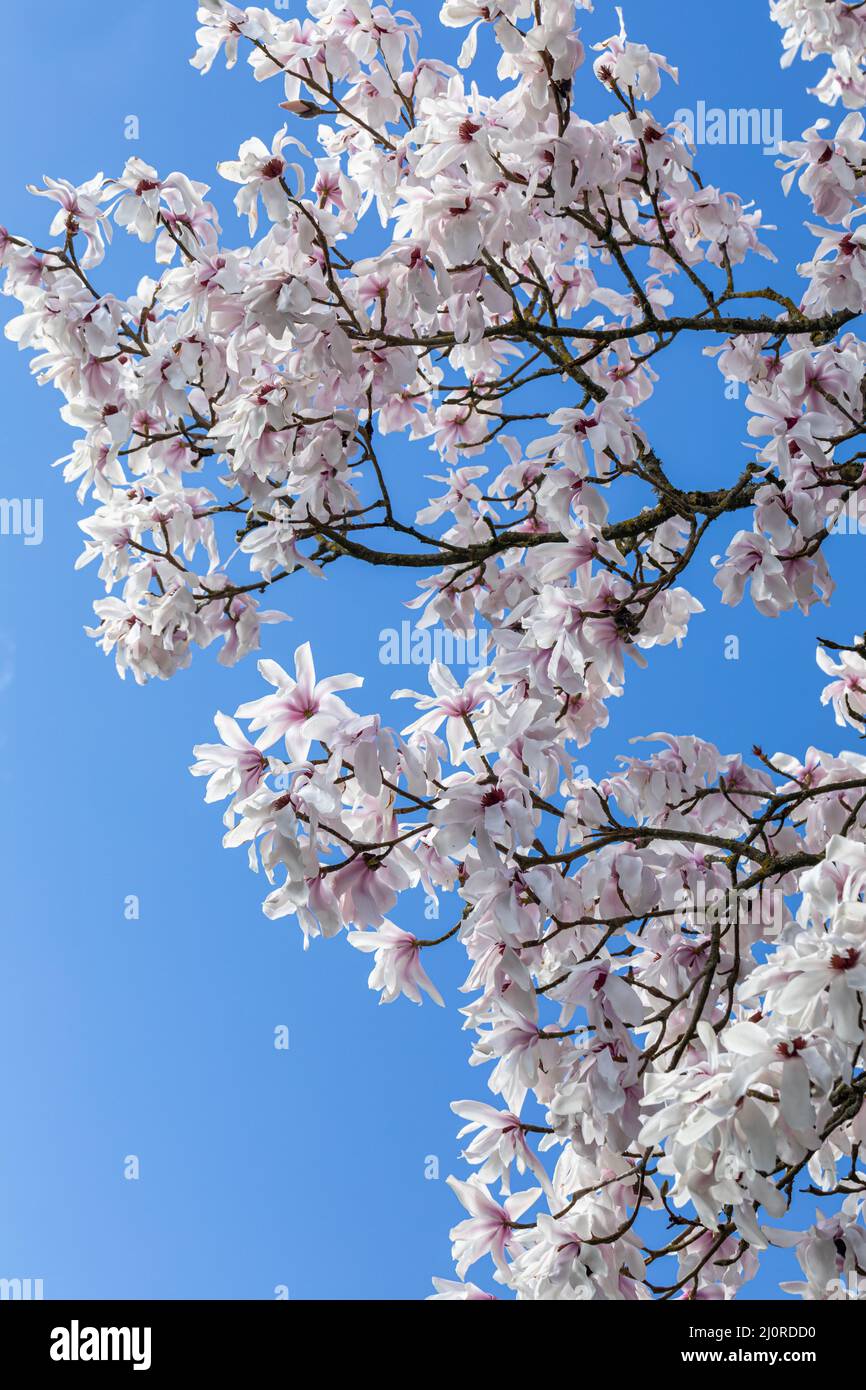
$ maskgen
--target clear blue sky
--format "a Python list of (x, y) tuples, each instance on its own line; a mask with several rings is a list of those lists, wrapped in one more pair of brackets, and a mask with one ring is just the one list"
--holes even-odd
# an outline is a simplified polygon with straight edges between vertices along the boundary
[[(463, 1214), (443, 1181), (459, 1165), (451, 1098), (488, 1098), (481, 1069), (467, 1069), (468, 1040), (455, 1013), (465, 956), (438, 952), (431, 966), (450, 1008), (379, 1007), (365, 984), (370, 961), (338, 940), (303, 952), (296, 924), (262, 917), (263, 884), (220, 845), (220, 816), (186, 772), (194, 742), (211, 739), (211, 714), (262, 693), (252, 661), (225, 672), (209, 651), (169, 684), (124, 685), (82, 632), (97, 595), (95, 570), (72, 573), (80, 546), (74, 493), (48, 465), (72, 447), (54, 390), (37, 388), (13, 345), (0, 342), (1, 495), (44, 498), (45, 540), (39, 547), (0, 537), (0, 770), (4, 897), (0, 935), (0, 1276), (44, 1278), (45, 1297), (270, 1297), (280, 1283), (295, 1297), (425, 1297), (433, 1274), (451, 1276), (448, 1227)], [(0, 222), (37, 239), (45, 234), (47, 206), (23, 190), (46, 173), (79, 181), (102, 169), (115, 174), (129, 154), (219, 185), (213, 166), (253, 132), (269, 139), (280, 122), (275, 85), (256, 86), (243, 70), (202, 79), (191, 69), (195, 6), (182, 0), (92, 1), (44, 0), (6, 15), (0, 70), (3, 141)], [(694, 730), (730, 751), (844, 745), (817, 698), (822, 682), (813, 659), (817, 632), (844, 638), (863, 626), (861, 541), (836, 537), (829, 553), (839, 588), (832, 612), (770, 621), (719, 606), (708, 560), (728, 535), (716, 532), (691, 579), (706, 607), (683, 650), (654, 653), (648, 671), (636, 672), (587, 760), (596, 776), (641, 732)], [(786, 136), (796, 136), (823, 111), (804, 91), (820, 76), (816, 65), (779, 72), (779, 32), (756, 0), (718, 6), (625, 0), (630, 31), (681, 66), (680, 89), (667, 85), (653, 109), (667, 118), (681, 105), (780, 107)], [(421, 673), (378, 666), (378, 631), (404, 618), (412, 580), (347, 566), (322, 586), (302, 580), (283, 596), (295, 621), (265, 631), (265, 652), (287, 664), (295, 645), (310, 638), (321, 673), (353, 669), (367, 677), (359, 709), (380, 707), (393, 686), (424, 680)], [(746, 456), (744, 406), (724, 399), (720, 374), (691, 344), (664, 358), (665, 380), (642, 418), (675, 480), (710, 488), (736, 475)], [(802, 199), (782, 199), (772, 159), (750, 146), (706, 148), (700, 162), (705, 179), (755, 198), (780, 230), (770, 238), (784, 266), (805, 258)], [(460, 38), (438, 27), (435, 4), (423, 1), (427, 54), (451, 56)], [(134, 262), (123, 234), (99, 282), (125, 288)], [(603, 1), (584, 25), (588, 42), (616, 29), (612, 7)], [(586, 67), (578, 90), (589, 115), (603, 115), (605, 100)], [(245, 240), (225, 186), (218, 187), (227, 239)], [(403, 927), (421, 929), (421, 894), (397, 916)], [(140, 1181), (125, 1181), (122, 1164), (129, 1153), (140, 1157)], [(740, 661), (722, 656), (727, 634), (740, 636)], [(772, 1296), (772, 1271), (748, 1288), (751, 1295)], [(140, 921), (124, 920), (124, 899), (140, 896)], [(139, 116), (140, 141), (124, 139), (124, 117)], [(291, 1030), (288, 1053), (272, 1047), (279, 1023)], [(417, 448), (410, 456), (420, 478), (432, 458)], [(424, 1177), (429, 1155), (439, 1158), (440, 1180)], [(792, 268), (774, 272), (797, 292)]]

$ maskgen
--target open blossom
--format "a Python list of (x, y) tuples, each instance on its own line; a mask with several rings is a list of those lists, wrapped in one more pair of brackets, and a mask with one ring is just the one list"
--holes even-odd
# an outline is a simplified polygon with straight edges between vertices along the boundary
[(851, 1193), (845, 1199), (838, 1214), (826, 1215), (819, 1210), (813, 1225), (804, 1232), (777, 1231), (773, 1233), (773, 1243), (795, 1249), (798, 1261), (806, 1278), (805, 1282), (789, 1281), (780, 1286), (784, 1292), (796, 1294), (807, 1300), (863, 1298), (862, 1271), (866, 1257), (866, 1236), (863, 1225), (863, 1198)]
[(651, 52), (646, 45), (628, 42), (622, 10), (618, 5), (616, 10), (620, 23), (619, 32), (603, 42), (592, 46), (603, 55), (594, 61), (594, 71), (601, 81), (616, 80), (624, 89), (640, 92), (644, 99), (650, 99), (658, 93), (661, 83), (659, 73), (664, 70), (677, 82), (679, 73), (661, 55)]
[(460, 687), (450, 672), (434, 659), (429, 668), (429, 678), (434, 694), (430, 696), (420, 695), (410, 690), (396, 690), (392, 698), (416, 698), (418, 708), (428, 711), (403, 731), (406, 736), (423, 731), (437, 732), (444, 721), (447, 742), (452, 762), (459, 764), (465, 746), (471, 735), (469, 721), (472, 714), (481, 707), (494, 690), (487, 679), (487, 671), (482, 671), (470, 676), (464, 686)]
[(295, 179), (295, 191), (301, 195), (304, 191), (304, 176), (302, 167), (296, 163), (289, 164), (281, 153), (287, 143), (307, 153), (300, 142), (287, 134), (287, 129), (284, 125), (274, 136), (269, 150), (256, 136), (241, 144), (237, 161), (223, 161), (217, 168), (223, 177), (243, 186), (234, 200), (239, 214), (248, 216), (250, 235), (254, 233), (258, 224), (258, 203), (260, 196), (271, 221), (278, 222), (286, 216), (289, 206), (289, 195), (285, 187), (286, 177), (290, 175)]
[(503, 1194), (510, 1195), (510, 1169), (513, 1163), (521, 1175), (528, 1169), (532, 1171), (545, 1189), (550, 1189), (550, 1180), (528, 1141), (526, 1131), (520, 1119), (509, 1111), (499, 1111), (481, 1102), (464, 1101), (452, 1103), (452, 1110), (468, 1122), (458, 1134), (458, 1139), (474, 1132), (474, 1137), (463, 1152), (463, 1157), (472, 1164), (481, 1164), (478, 1175), (486, 1185), (501, 1178)]
[(330, 888), (339, 905), (342, 920), (363, 927), (381, 925), (385, 915), (395, 904), (400, 893), (410, 885), (412, 877), (394, 856), (379, 857), (374, 854), (365, 854), (351, 859), (332, 876)]
[(817, 663), (824, 672), (834, 678), (823, 690), (821, 696), (822, 704), (832, 703), (837, 725), (848, 725), (862, 731), (866, 717), (866, 656), (856, 651), (843, 651), (838, 661), (834, 661), (828, 651), (821, 647), (816, 652)]
[(519, 781), (492, 779), (490, 783), (480, 783), (474, 778), (466, 776), (453, 779), (442, 797), (442, 809), (434, 814), (438, 828), (433, 839), (437, 849), (442, 854), (458, 853), (475, 838), (483, 855), (498, 837), (513, 846), (528, 846), (533, 838), (536, 818), (530, 808), (528, 794)]
[(224, 46), (227, 67), (233, 66), (237, 60), (238, 48), (240, 37), (247, 24), (246, 11), (226, 0), (207, 0), (198, 7), (197, 18), (202, 27), (195, 33), (200, 47), (190, 62), (204, 74), (209, 71), (217, 55)]
[(259, 784), (267, 766), (267, 759), (262, 750), (262, 740), (253, 745), (243, 733), (236, 721), (218, 712), (213, 719), (223, 741), (219, 744), (200, 744), (193, 749), (198, 762), (189, 770), (196, 776), (208, 776), (205, 801), (221, 800), (234, 793), (244, 798), (251, 794)]
[(252, 729), (263, 729), (262, 744), (267, 747), (284, 737), (287, 752), (295, 760), (305, 759), (314, 740), (324, 741), (350, 713), (346, 705), (334, 692), (359, 687), (363, 679), (352, 674), (330, 677), (317, 683), (310, 645), (306, 642), (295, 651), (295, 677), (291, 677), (275, 662), (268, 660), (259, 663), (260, 674), (276, 689), (276, 694), (243, 704), (237, 709), (237, 717), (251, 720)]
[(370, 988), (380, 991), (380, 1003), (391, 1003), (402, 994), (413, 1002), (420, 1004), (422, 990), (437, 1004), (444, 1007), (444, 1002), (439, 992), (429, 979), (420, 961), (420, 946), (415, 936), (400, 929), (388, 921), (384, 921), (378, 928), (370, 931), (353, 931), (348, 934), (348, 940), (356, 949), (366, 952), (375, 952), (374, 968), (369, 978)]
[(830, 1025), (844, 1042), (857, 1044), (862, 1038), (862, 992), (866, 985), (866, 905), (858, 901), (841, 910), (831, 932), (820, 935), (805, 931), (798, 933), (789, 945), (780, 946), (770, 964), (755, 969), (743, 997), (748, 1000), (765, 993), (767, 1005), (797, 1029), (807, 1030), (814, 1028), (817, 1017), (827, 1017)]
[(866, 123), (860, 113), (851, 113), (844, 118), (833, 137), (824, 134), (831, 123), (824, 117), (803, 134), (802, 141), (781, 142), (779, 149), (783, 158), (777, 166), (786, 169), (782, 187), (788, 192), (799, 173), (799, 189), (811, 199), (814, 213), (831, 221), (840, 220), (849, 212), (864, 189), (862, 170), (866, 156), (866, 144), (861, 139)]
[(99, 206), (104, 197), (105, 187), (104, 177), (101, 172), (78, 187), (63, 179), (44, 178), (45, 188), (28, 186), (28, 191), (37, 196), (48, 198), (60, 204), (50, 227), (50, 234), (63, 240), (74, 237), (80, 232), (84, 238), (86, 248), (81, 258), (82, 267), (89, 268), (100, 263), (104, 256), (106, 240), (111, 237), (111, 226), (106, 213)]
[(469, 1217), (453, 1228), (450, 1234), (453, 1242), (456, 1268), (459, 1278), (483, 1255), (490, 1255), (501, 1272), (506, 1273), (505, 1253), (515, 1240), (514, 1225), (534, 1203), (540, 1194), (540, 1189), (529, 1189), (507, 1198), (501, 1206), (492, 1199), (483, 1183), (474, 1176), (463, 1182), (453, 1178), (448, 1179), (449, 1185), (469, 1213)]
[(770, 16), (784, 29), (783, 44), (784, 49), (783, 66), (789, 66), (798, 54), (808, 61), (824, 56), (830, 58), (830, 65), (815, 88), (811, 89), (826, 104), (835, 105), (840, 99), (846, 108), (858, 108), (866, 105), (866, 82), (863, 75), (863, 57), (866, 52), (866, 25), (857, 5), (848, 4), (846, 0), (770, 0)]

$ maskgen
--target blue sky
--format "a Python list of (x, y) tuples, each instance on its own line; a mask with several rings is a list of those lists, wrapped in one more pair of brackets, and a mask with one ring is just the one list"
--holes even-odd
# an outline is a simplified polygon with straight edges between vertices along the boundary
[[(481, 1069), (467, 1069), (468, 1040), (455, 1015), (465, 959), (459, 949), (437, 953), (431, 967), (450, 1008), (379, 1007), (365, 984), (370, 961), (338, 941), (303, 950), (293, 921), (268, 922), (259, 911), (265, 885), (247, 871), (244, 855), (222, 850), (220, 816), (187, 773), (193, 743), (211, 738), (211, 714), (263, 693), (252, 661), (226, 672), (209, 651), (170, 684), (125, 685), (82, 632), (97, 593), (95, 571), (72, 572), (80, 546), (76, 497), (49, 465), (72, 447), (54, 390), (37, 388), (13, 345), (0, 343), (1, 495), (44, 498), (44, 544), (0, 537), (0, 832), (6, 855), (0, 948), (0, 1276), (43, 1278), (46, 1297), (271, 1297), (284, 1284), (292, 1297), (425, 1297), (431, 1274), (451, 1275), (447, 1229), (462, 1214), (443, 1179), (459, 1165), (451, 1098), (488, 1098)], [(195, 24), (193, 3), (43, 0), (8, 19), (0, 62), (0, 114), (3, 132), (0, 222), (35, 239), (45, 235), (47, 207), (23, 189), (46, 173), (80, 181), (100, 169), (116, 174), (129, 154), (219, 185), (213, 166), (253, 132), (268, 140), (281, 122), (276, 85), (256, 86), (243, 69), (202, 79), (188, 66)], [(728, 538), (720, 529), (702, 551), (690, 583), (706, 606), (684, 648), (654, 654), (647, 672), (632, 670), (627, 691), (586, 760), (600, 776), (640, 733), (694, 731), (731, 751), (846, 745), (818, 698), (822, 680), (813, 660), (817, 633), (845, 639), (862, 626), (862, 547), (853, 536), (834, 538), (828, 553), (838, 586), (832, 612), (767, 620), (719, 605), (708, 559)], [(755, 0), (687, 7), (646, 0), (624, 6), (632, 34), (680, 65), (680, 89), (667, 84), (653, 109), (669, 119), (678, 107), (780, 107), (785, 135), (795, 137), (824, 110), (803, 89), (819, 79), (818, 65), (779, 71), (779, 32)], [(367, 678), (356, 708), (380, 708), (394, 685), (423, 683), (423, 673), (379, 666), (379, 631), (405, 618), (413, 580), (344, 564), (323, 585), (301, 578), (281, 596), (294, 622), (265, 630), (264, 652), (287, 664), (295, 645), (310, 638), (321, 674), (353, 669)], [(668, 355), (663, 383), (641, 418), (675, 480), (710, 488), (736, 475), (746, 459), (743, 403), (724, 399), (719, 371), (690, 343)], [(711, 147), (700, 152), (704, 178), (757, 201), (780, 230), (767, 236), (780, 258), (773, 283), (797, 291), (793, 267), (810, 249), (803, 200), (782, 198), (773, 161), (754, 146)], [(124, 289), (137, 263), (124, 237), (99, 272), (100, 283)], [(460, 38), (438, 27), (435, 4), (422, 3), (428, 55), (453, 56)], [(587, 66), (578, 82), (578, 104), (593, 118), (607, 109)], [(224, 184), (216, 189), (227, 240), (245, 241)], [(584, 26), (593, 42), (617, 27), (605, 2)], [(423, 926), (423, 894), (396, 918), (407, 929)], [(750, 1296), (772, 1296), (778, 1264), (748, 1288)], [(416, 448), (408, 455), (421, 487), (432, 458)], [(289, 1027), (289, 1051), (274, 1050), (275, 1026)], [(740, 660), (724, 660), (726, 636), (740, 638)], [(140, 1180), (124, 1179), (124, 1159), (139, 1156)], [(126, 116), (139, 117), (140, 140), (124, 139)], [(128, 895), (140, 898), (139, 921), (123, 916)], [(441, 1178), (424, 1177), (436, 1156)]]

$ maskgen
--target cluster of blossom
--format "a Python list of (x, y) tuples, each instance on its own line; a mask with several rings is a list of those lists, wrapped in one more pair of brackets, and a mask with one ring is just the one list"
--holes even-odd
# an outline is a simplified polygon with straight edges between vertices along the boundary
[[(441, 999), (424, 954), (457, 939), (468, 955), (466, 1025), (475, 1032), (471, 1063), (490, 1067), (489, 1085), (501, 1108), (469, 1100), (453, 1105), (472, 1137), (463, 1155), (478, 1172), (452, 1186), (470, 1215), (452, 1233), (459, 1278), (483, 1255), (492, 1256), (499, 1279), (522, 1297), (631, 1299), (687, 1288), (689, 1297), (730, 1297), (756, 1271), (756, 1253), (793, 1236), (773, 1225), (787, 1210), (795, 1177), (805, 1168), (820, 1193), (856, 1192), (866, 1181), (857, 1153), (866, 1136), (863, 1006), (866, 960), (866, 756), (809, 751), (804, 763), (780, 754), (747, 764), (694, 737), (655, 736), (662, 748), (599, 782), (575, 775), (557, 725), (558, 699), (538, 688), (515, 700), (516, 685), (488, 668), (462, 686), (434, 663), (430, 695), (395, 692), (415, 700), (421, 716), (398, 733), (350, 709), (340, 694), (362, 682), (351, 674), (318, 681), (307, 644), (297, 650), (293, 676), (271, 661), (259, 663), (272, 692), (239, 708), (236, 719), (216, 716), (222, 742), (197, 747), (194, 774), (208, 777), (207, 800), (228, 799), (226, 846), (245, 846), (272, 886), (263, 907), (270, 918), (296, 915), (307, 939), (348, 929), (349, 944), (374, 956), (369, 982), (382, 1001)], [(459, 899), (458, 922), (435, 939), (421, 939), (389, 919), (402, 894), (418, 886)], [(854, 1219), (835, 1239), (833, 1260), (809, 1257), (810, 1296), (818, 1266), (830, 1280), (859, 1269), (865, 1235)], [(653, 1212), (668, 1216), (677, 1234), (654, 1244)], [(679, 1269), (666, 1286), (650, 1265), (675, 1255)], [(512, 1194), (514, 1172), (535, 1184)]]
[[(738, 290), (737, 267), (764, 256), (760, 212), (698, 176), (683, 130), (648, 109), (677, 69), (617, 26), (584, 69), (584, 0), (445, 0), (441, 21), (466, 33), (457, 68), (420, 56), (420, 27), (410, 14), (364, 0), (310, 0), (303, 20), (212, 0), (200, 6), (196, 69), (245, 53), (257, 81), (275, 81), (292, 124), (314, 123), (318, 149), (281, 126), (269, 145), (254, 137), (222, 166), (251, 241), (228, 249), (207, 186), (132, 158), (118, 180), (48, 181), (42, 193), (58, 204), (47, 248), (0, 231), (5, 287), (23, 306), (7, 331), (65, 396), (62, 417), (82, 431), (63, 472), (97, 508), (81, 525), (105, 589), (92, 634), (137, 681), (170, 676), (217, 638), (228, 664), (258, 648), (270, 589), (301, 569), (321, 577), (340, 558), (425, 572), (412, 603), (422, 624), (491, 631), (490, 665), (463, 684), (434, 662), (416, 721), (398, 733), (344, 703), (354, 675), (317, 682), (308, 646), (297, 649), (294, 676), (269, 659), (259, 666), (273, 692), (216, 721), (223, 742), (196, 750), (209, 800), (229, 798), (226, 838), (269, 876), (268, 916), (296, 915), (307, 940), (348, 930), (351, 945), (374, 956), (370, 982), (384, 1000), (441, 998), (420, 953), (458, 941), (470, 956), (465, 1023), (503, 1109), (461, 1101), (472, 1177), (453, 1186), (470, 1215), (453, 1232), (459, 1283), (441, 1282), (440, 1297), (480, 1295), (463, 1277), (480, 1254), (491, 1255), (498, 1281), (525, 1298), (734, 1297), (776, 1235), (802, 1169), (825, 1197), (860, 1193), (862, 990), (865, 983), (866, 758), (818, 753), (743, 761), (693, 737), (663, 737), (663, 749), (596, 784), (574, 762), (623, 689), (626, 660), (684, 640), (699, 602), (681, 582), (708, 530), (741, 512), (745, 523), (715, 563), (724, 602), (751, 601), (768, 616), (828, 601), (833, 587), (823, 549), (835, 517), (864, 488), (866, 346), (851, 328), (866, 298), (863, 119), (851, 113), (831, 137), (823, 121), (780, 149), (785, 189), (797, 184), (822, 222), (799, 302), (773, 288)], [(662, 353), (680, 338), (704, 345), (727, 380), (745, 383), (754, 459), (715, 491), (678, 488), (640, 421)], [(775, 2), (788, 50), (837, 53), (841, 24), (855, 53), (856, 9)], [(388, 435), (437, 454), (436, 494), (413, 516), (401, 517), (389, 486)], [(862, 731), (866, 717), (866, 645), (822, 649), (836, 719)], [(116, 226), (153, 247), (158, 270), (122, 301), (93, 283)], [(423, 941), (391, 920), (399, 898), (416, 886), (459, 899), (459, 922), (441, 937)], [(807, 1297), (830, 1296), (823, 1226), (796, 1237)], [(488, 97), (464, 77), (480, 39), (498, 46), (499, 94)], [(860, 1270), (856, 1203), (834, 1237), (836, 1281)], [(595, 123), (577, 114), (578, 79), (607, 90), (611, 114)], [(511, 1195), (512, 1168), (538, 1185)], [(710, 893), (758, 911), (722, 910)], [(362, 222), (364, 256), (351, 255)]]
[(866, 17), (858, 0), (770, 0), (770, 15), (785, 31), (783, 38), (784, 66), (790, 65), (798, 55), (808, 62), (818, 58), (829, 58), (830, 65), (818, 85), (810, 91), (826, 104), (834, 105), (840, 101), (848, 108), (858, 108), (866, 105), (866, 74), (863, 70), (866, 53)]

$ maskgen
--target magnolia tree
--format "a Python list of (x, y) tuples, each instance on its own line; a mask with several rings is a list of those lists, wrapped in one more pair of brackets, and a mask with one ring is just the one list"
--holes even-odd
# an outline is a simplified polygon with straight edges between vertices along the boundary
[[(655, 734), (654, 750), (596, 782), (577, 760), (622, 690), (627, 659), (684, 639), (699, 604), (686, 585), (700, 542), (722, 517), (742, 523), (716, 566), (722, 603), (750, 600), (767, 617), (828, 600), (832, 587), (823, 548), (834, 519), (866, 485), (866, 344), (854, 329), (866, 305), (865, 6), (836, 0), (771, 0), (770, 15), (783, 29), (784, 62), (818, 59), (820, 101), (849, 111), (780, 146), (782, 178), (811, 204), (813, 247), (798, 300), (773, 285), (743, 289), (741, 267), (768, 252), (758, 212), (700, 177), (687, 130), (649, 109), (677, 70), (610, 18), (615, 33), (585, 51), (578, 26), (591, 0), (446, 0), (441, 23), (466, 31), (457, 68), (423, 54), (414, 16), (363, 0), (310, 0), (306, 18), (205, 0), (193, 67), (244, 58), (288, 114), (269, 147), (253, 137), (219, 167), (250, 230), (244, 246), (225, 247), (207, 185), (130, 158), (120, 176), (34, 189), (57, 206), (46, 246), (0, 233), (6, 288), (23, 306), (6, 331), (65, 397), (61, 416), (80, 431), (63, 473), (92, 504), (81, 565), (95, 562), (105, 589), (90, 636), (139, 682), (173, 676), (216, 639), (229, 666), (259, 647), (261, 625), (281, 619), (271, 594), (301, 569), (320, 577), (345, 558), (402, 571), (422, 625), (490, 635), (489, 664), (461, 684), (444, 665), (430, 665), (430, 694), (396, 691), (421, 713), (398, 732), (361, 705), (356, 675), (317, 677), (309, 645), (295, 651), (293, 669), (260, 660), (261, 689), (195, 751), (208, 801), (227, 800), (225, 845), (244, 846), (270, 882), (264, 913), (297, 918), (306, 940), (340, 935), (373, 959), (369, 983), (382, 1000), (443, 1001), (435, 984), (437, 950), (467, 952), (464, 1017), (494, 1102), (456, 1101), (468, 1176), (448, 1179), (467, 1213), (452, 1231), (457, 1280), (435, 1280), (438, 1298), (486, 1297), (466, 1272), (489, 1257), (496, 1282), (522, 1299), (732, 1299), (772, 1246), (793, 1247), (803, 1275), (784, 1290), (820, 1301), (866, 1293), (864, 1045), (866, 966), (866, 756), (721, 752), (698, 735)], [(681, 340), (745, 388), (752, 454), (715, 490), (678, 487), (639, 419), (667, 350)], [(837, 722), (860, 735), (866, 724), (866, 639), (823, 643), (818, 655)], [(98, 273), (115, 226), (153, 247), (156, 267), (125, 300), (105, 289)], [(383, 441), (390, 434), (422, 470), (431, 447), (441, 459), (434, 497), (416, 514), (400, 515)], [(420, 884), (459, 903), (451, 928), (424, 940), (398, 924), (401, 897)], [(497, 95), (486, 96), (471, 76), (479, 41), (498, 61)], [(599, 83), (608, 114), (596, 122), (580, 115), (580, 94)], [(814, 1225), (796, 1203), (803, 1186), (819, 1200)]]

